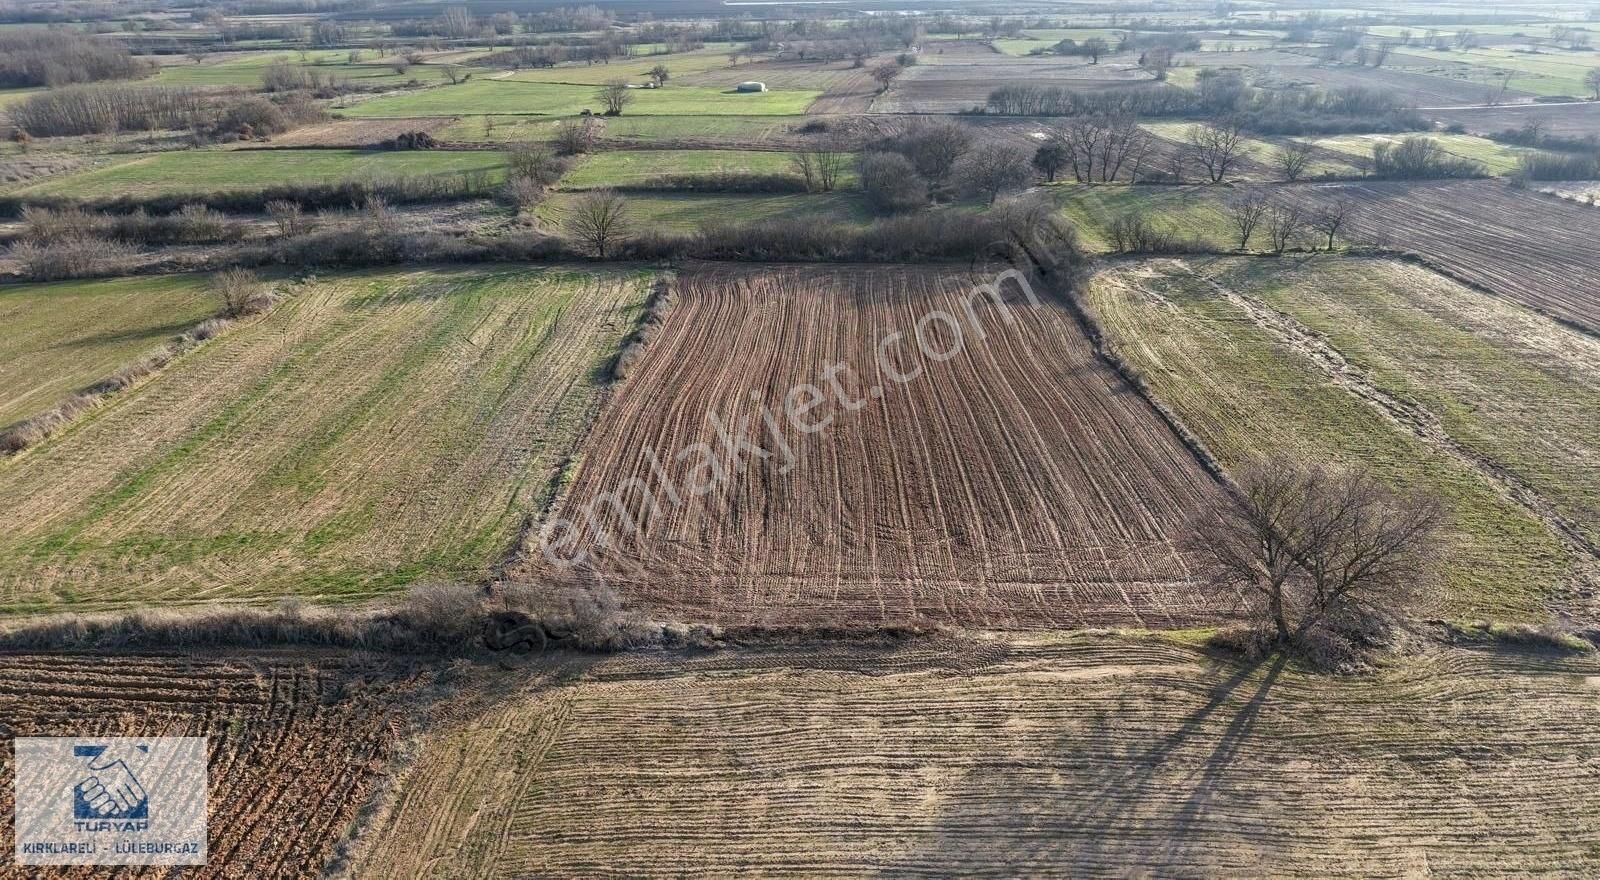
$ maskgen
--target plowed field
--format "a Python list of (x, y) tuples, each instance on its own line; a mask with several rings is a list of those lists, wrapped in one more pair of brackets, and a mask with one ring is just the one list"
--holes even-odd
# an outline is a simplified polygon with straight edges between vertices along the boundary
[(16, 610), (272, 598), (287, 595), (332, 599), (363, 599), (428, 577), (477, 580), (510, 550), (523, 517), (541, 505), (594, 412), (604, 366), (630, 328), (651, 283), (647, 273), (501, 269), (374, 271), (299, 285), (266, 317), (247, 322), (173, 363), (166, 371), (28, 453), (0, 464), (0, 606)]
[(1211, 614), (1188, 582), (1188, 570), (1174, 547), (1189, 509), (1214, 497), (1215, 483), (1146, 401), (1100, 362), (1069, 312), (1049, 301), (1030, 302), (1009, 284), (1004, 305), (972, 290), (974, 279), (959, 271), (871, 267), (696, 270), (681, 278), (668, 317), (598, 421), (557, 521), (545, 526), (559, 557), (594, 549), (599, 571), (628, 598), (684, 619), (777, 624), (948, 621), (983, 626), (1085, 625), (1111, 622), (1168, 625)]
[(568, 665), (547, 684), (486, 707), (476, 718), (424, 739), (391, 813), (377, 820), (355, 859), (354, 877), (675, 876), (1067, 876), (1302, 877), (1592, 875), (1600, 871), (1600, 741), (1591, 719), (1600, 691), (1600, 663), (1453, 649), (1397, 661), (1376, 675), (1347, 678), (1307, 675), (1285, 666), (1212, 667), (1200, 653), (1171, 643), (1074, 639), (938, 649), (742, 651), (663, 662), (633, 655)]
[(199, 878), (242, 877), (317, 878), (393, 752), (404, 716), (395, 710), (403, 687), (389, 672), (346, 659), (322, 659), (316, 664), (279, 657), (237, 657), (0, 655), (0, 794), (0, 877), (164, 877), (172, 868), (25, 868), (14, 865), (12, 736), (208, 736), (209, 864), (180, 874)]
[(1469, 181), (1454, 183), (1380, 183), (1335, 184), (1287, 190), (1309, 197), (1349, 196), (1360, 202), (1348, 236), (1417, 252), (1459, 276), (1513, 300), (1600, 332), (1600, 251), (1595, 245), (1600, 216), (1594, 209), (1491, 181)]

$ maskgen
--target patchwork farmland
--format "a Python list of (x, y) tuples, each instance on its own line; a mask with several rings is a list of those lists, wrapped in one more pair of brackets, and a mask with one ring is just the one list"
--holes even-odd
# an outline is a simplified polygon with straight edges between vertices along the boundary
[[(1192, 588), (1177, 540), (1188, 511), (1219, 487), (1149, 405), (1098, 360), (1068, 312), (1053, 302), (1031, 303), (1009, 286), (1003, 306), (972, 290), (975, 278), (962, 272), (866, 267), (697, 270), (679, 278), (665, 320), (600, 420), (558, 515), (581, 527), (555, 540), (580, 549), (627, 530), (626, 514), (602, 499), (652, 477), (658, 462), (671, 486), (699, 486), (710, 471), (728, 474), (725, 484), (680, 505), (661, 500), (659, 512), (630, 497), (641, 526), (594, 567), (626, 597), (659, 613), (694, 620), (771, 624), (940, 621), (992, 626), (1175, 624), (1211, 616)], [(717, 426), (747, 425), (753, 443), (773, 448), (762, 411), (782, 413), (792, 392), (830, 424), (815, 432), (781, 426), (785, 454), (747, 457), (720, 440)], [(895, 339), (911, 339), (920, 324), (927, 349), (890, 350)], [(839, 396), (824, 408), (806, 389), (831, 386)], [(920, 353), (956, 348), (942, 363)], [(962, 325), (924, 318), (962, 316)], [(835, 363), (850, 369), (818, 377)]]

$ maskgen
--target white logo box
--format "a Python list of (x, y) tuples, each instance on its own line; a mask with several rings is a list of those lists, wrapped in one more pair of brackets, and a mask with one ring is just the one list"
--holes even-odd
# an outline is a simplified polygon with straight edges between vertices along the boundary
[(21, 737), (14, 740), (16, 862), (24, 865), (204, 865), (207, 854), (207, 741), (205, 737)]

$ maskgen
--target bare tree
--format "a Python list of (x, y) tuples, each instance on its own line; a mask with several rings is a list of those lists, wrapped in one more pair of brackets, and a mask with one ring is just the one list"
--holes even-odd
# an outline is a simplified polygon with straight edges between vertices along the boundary
[(936, 186), (942, 186), (949, 177), (957, 161), (971, 148), (973, 141), (972, 130), (954, 121), (941, 120), (915, 124), (892, 140), (889, 148), (907, 157), (919, 174)]
[(1311, 216), (1310, 225), (1327, 236), (1327, 248), (1330, 252), (1334, 249), (1335, 239), (1340, 230), (1347, 224), (1355, 210), (1355, 202), (1348, 198), (1337, 198), (1325, 204)]
[(461, 65), (453, 63), (448, 63), (441, 66), (441, 71), (451, 84), (460, 84), (470, 79), (473, 74)]
[(1033, 179), (1030, 157), (1024, 147), (1001, 141), (988, 141), (980, 144), (963, 156), (958, 165), (958, 176), (967, 191), (985, 197), (988, 205), (993, 205), (1000, 193), (1026, 187)]
[(597, 93), (597, 97), (605, 107), (605, 116), (620, 116), (625, 108), (634, 101), (634, 94), (627, 81), (623, 79), (614, 79), (605, 84)]
[(565, 220), (565, 228), (599, 258), (604, 260), (626, 238), (629, 222), (626, 200), (613, 190), (596, 190), (579, 197), (568, 211)]
[(1444, 519), (1440, 505), (1430, 498), (1401, 496), (1385, 488), (1366, 472), (1338, 472), (1277, 458), (1249, 465), (1237, 475), (1238, 489), (1215, 515), (1204, 515), (1197, 523), (1194, 549), (1212, 586), (1245, 599), (1281, 646), (1299, 642), (1318, 628), (1359, 627), (1403, 613), (1436, 578), (1439, 557), (1434, 541)]
[(1239, 234), (1239, 250), (1247, 249), (1250, 239), (1265, 217), (1271, 204), (1265, 194), (1259, 190), (1253, 190), (1229, 200), (1226, 205), (1230, 220)]
[(265, 205), (266, 212), (277, 227), (280, 236), (288, 238), (301, 234), (306, 230), (303, 208), (299, 202), (288, 200), (272, 200)]
[(1079, 47), (1080, 53), (1090, 56), (1092, 65), (1097, 64), (1101, 57), (1109, 51), (1109, 44), (1103, 39), (1095, 37), (1085, 40)]
[(886, 91), (893, 80), (900, 74), (903, 69), (900, 65), (891, 62), (878, 65), (872, 68), (870, 72), (873, 79), (878, 83), (880, 92)]
[(1382, 68), (1384, 64), (1395, 47), (1394, 43), (1390, 41), (1382, 41), (1371, 50), (1371, 59), (1373, 68)]
[(1140, 67), (1151, 73), (1155, 80), (1164, 82), (1173, 63), (1173, 53), (1171, 48), (1164, 46), (1157, 46), (1149, 49), (1141, 56), (1138, 62)]
[(1309, 141), (1289, 140), (1279, 146), (1273, 156), (1284, 180), (1291, 182), (1298, 180), (1308, 167), (1316, 150), (1315, 145)]
[(561, 125), (552, 141), (555, 148), (560, 155), (567, 156), (581, 155), (588, 152), (593, 146), (596, 135), (596, 120), (591, 117), (569, 121)]
[(651, 68), (648, 74), (651, 79), (658, 87), (664, 84), (670, 77), (670, 72), (667, 66), (663, 64), (658, 64)]
[(1590, 70), (1585, 74), (1584, 81), (1585, 86), (1589, 89), (1595, 101), (1600, 101), (1600, 68), (1595, 68)]
[(1235, 120), (1224, 120), (1216, 122), (1191, 126), (1187, 132), (1188, 152), (1200, 166), (1206, 170), (1211, 182), (1220, 184), (1243, 157), (1245, 151), (1242, 124)]
[(1305, 214), (1301, 208), (1291, 203), (1275, 203), (1268, 208), (1265, 219), (1270, 240), (1274, 254), (1283, 254), (1299, 235), (1306, 224)]

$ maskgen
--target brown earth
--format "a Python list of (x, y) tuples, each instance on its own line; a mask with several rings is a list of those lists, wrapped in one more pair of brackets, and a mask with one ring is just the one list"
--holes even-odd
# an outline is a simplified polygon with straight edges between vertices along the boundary
[[(272, 654), (244, 656), (0, 654), (0, 736), (208, 736), (209, 864), (198, 868), (39, 868), (14, 865), (13, 786), (7, 781), (0, 792), (0, 877), (235, 877), (318, 878), (397, 745), (406, 715), (397, 710), (408, 680), (395, 669), (343, 655), (307, 659), (303, 650), (295, 656)], [(13, 748), (0, 743), (0, 779), (13, 779)]]
[(1594, 246), (1600, 218), (1591, 207), (1512, 187), (1500, 181), (1466, 181), (1439, 183), (1366, 182), (1316, 185), (1285, 190), (1305, 199), (1339, 196), (1355, 199), (1359, 205), (1348, 234), (1354, 239), (1415, 252), (1450, 274), (1593, 332), (1600, 331), (1600, 291), (1595, 290), (1595, 279), (1600, 278), (1600, 255)]
[(872, 649), (739, 650), (700, 656), (628, 656), (551, 662), (522, 687), (467, 719), (422, 737), (414, 764), (396, 784), (395, 808), (375, 820), (352, 861), (353, 878), (591, 876), (985, 876), (1362, 877), (1593, 876), (1600, 872), (1600, 771), (1592, 709), (1600, 695), (1600, 665), (1594, 660), (1453, 648), (1397, 659), (1369, 677), (1317, 677), (1278, 663), (1243, 666), (1214, 662), (1197, 650), (1161, 641), (1079, 637)]
[[(985, 627), (1078, 626), (1127, 623), (1168, 626), (1216, 616), (1197, 591), (1177, 547), (1189, 511), (1215, 497), (1218, 487), (1147, 402), (1100, 361), (1071, 315), (1049, 300), (1032, 305), (1011, 287), (1003, 308), (982, 294), (969, 301), (974, 281), (961, 271), (874, 267), (740, 269), (704, 266), (681, 277), (668, 315), (601, 416), (557, 514), (578, 526), (547, 525), (561, 558), (582, 547), (601, 558), (576, 573), (551, 565), (534, 549), (525, 577), (602, 577), (626, 599), (668, 617), (729, 623), (838, 625), (946, 622)], [(920, 320), (929, 351), (945, 361), (922, 355), (914, 338)], [(792, 394), (802, 418), (790, 421), (783, 404)], [(766, 457), (736, 445), (741, 429)], [(769, 407), (777, 433), (765, 426), (761, 406)], [(721, 439), (715, 417), (734, 439)]]
[(1578, 104), (1523, 104), (1431, 111), (1427, 114), (1441, 125), (1459, 124), (1471, 133), (1488, 135), (1511, 129), (1518, 129), (1530, 123), (1540, 123), (1547, 134), (1568, 137), (1600, 136), (1600, 102), (1587, 102)]
[[(399, 119), (353, 119), (333, 120), (299, 128), (272, 138), (264, 145), (272, 147), (315, 147), (360, 148), (376, 146), (392, 140), (399, 135), (417, 131), (436, 132), (453, 122), (452, 117), (415, 117)], [(248, 144), (240, 148), (249, 148)]]

